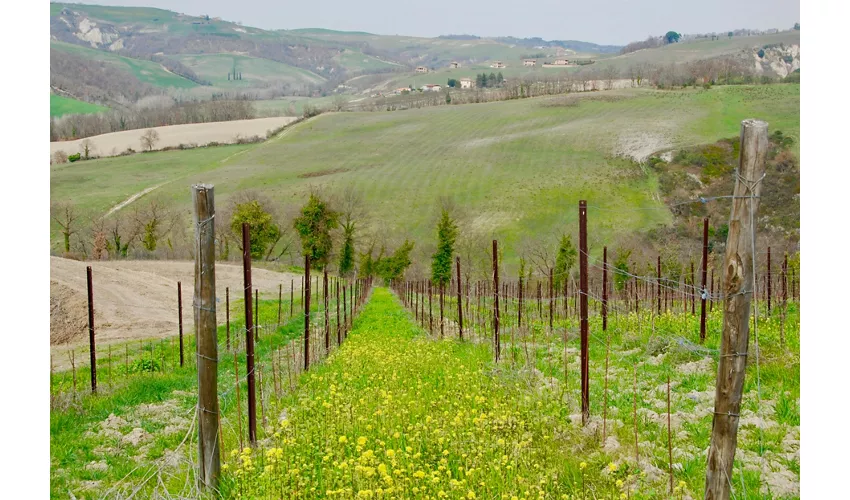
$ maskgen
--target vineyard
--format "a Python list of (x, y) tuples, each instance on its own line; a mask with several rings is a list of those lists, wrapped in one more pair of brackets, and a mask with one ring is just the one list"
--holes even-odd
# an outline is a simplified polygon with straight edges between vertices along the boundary
[[(635, 273), (587, 244), (596, 226), (584, 200), (578, 203), (578, 274), (562, 269), (505, 277), (498, 240), (492, 241), (492, 273), (481, 277), (463, 271), (459, 256), (443, 267), (435, 255), (433, 279), (405, 279), (403, 273), (376, 288), (372, 275), (352, 279), (331, 275), (319, 256), (311, 273), (311, 254), (307, 254), (298, 296), (294, 281), (263, 293), (252, 286), (250, 226), (242, 224), (244, 290), (216, 297), (213, 186), (194, 185), (196, 255), (194, 299), (185, 301), (178, 282), (179, 337), (96, 349), (92, 291), (98, 283), (88, 267), (89, 353), (69, 351), (71, 370), (51, 373), (51, 495), (91, 495), (101, 497), (200, 497), (215, 491), (227, 498), (697, 498), (702, 492), (761, 498), (798, 498), (800, 494), (800, 342), (799, 271), (787, 259), (757, 245), (754, 230), (768, 134), (765, 122), (747, 121), (742, 125), (741, 160), (733, 192), (724, 270), (716, 279), (708, 258), (709, 219), (703, 221), (703, 258), (689, 272), (671, 275), (658, 256), (653, 274)], [(183, 319), (193, 314), (195, 335), (184, 334)]]

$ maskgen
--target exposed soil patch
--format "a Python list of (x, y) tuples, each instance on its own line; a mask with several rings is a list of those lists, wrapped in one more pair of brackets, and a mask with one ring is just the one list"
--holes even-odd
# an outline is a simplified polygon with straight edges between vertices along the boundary
[(56, 345), (71, 342), (84, 335), (87, 327), (87, 303), (85, 294), (80, 293), (67, 286), (51, 280), (50, 287), (50, 345)]

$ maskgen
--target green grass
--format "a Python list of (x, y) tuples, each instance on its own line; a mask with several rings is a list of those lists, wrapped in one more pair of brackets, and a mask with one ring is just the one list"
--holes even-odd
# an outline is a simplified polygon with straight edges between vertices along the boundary
[(523, 243), (545, 234), (557, 234), (575, 226), (578, 200), (587, 198), (592, 228), (591, 244), (668, 223), (671, 217), (657, 200), (657, 178), (626, 160), (614, 156), (623, 140), (648, 136), (665, 138), (671, 148), (709, 143), (738, 134), (741, 119), (757, 117), (798, 140), (799, 136), (799, 86), (793, 85), (716, 87), (710, 90), (662, 91), (636, 90), (569, 95), (578, 105), (551, 105), (564, 102), (563, 96), (459, 106), (443, 106), (400, 112), (361, 112), (322, 115), (296, 126), (281, 138), (254, 146), (232, 158), (218, 149), (148, 154), (53, 167), (51, 178), (52, 199), (74, 198), (84, 208), (99, 212), (147, 187), (180, 178), (157, 191), (183, 209), (190, 208), (185, 189), (194, 180), (216, 183), (218, 199), (222, 202), (240, 189), (259, 189), (286, 206), (301, 206), (312, 186), (333, 194), (349, 186), (363, 192), (373, 227), (381, 227), (390, 235), (413, 238), (423, 253), (433, 241), (439, 198), (451, 197), (463, 212), (463, 233), (481, 245), (496, 237), (504, 245), (506, 262), (513, 266)]
[(103, 61), (116, 66), (131, 73), (141, 81), (162, 88), (192, 88), (199, 85), (194, 82), (170, 72), (155, 62), (121, 56), (110, 52), (92, 49), (63, 42), (51, 41), (51, 48), (56, 49), (98, 61)]
[[(285, 82), (292, 84), (319, 84), (325, 81), (323, 77), (306, 70), (278, 62), (260, 58), (223, 54), (200, 54), (198, 55), (184, 55), (172, 56), (190, 68), (202, 78), (219, 87), (255, 87), (259, 83)], [(233, 70), (234, 61), (238, 72), (242, 73), (242, 80), (228, 80), (227, 74)]]
[(57, 95), (50, 93), (50, 113), (51, 117), (58, 117), (69, 114), (84, 114), (97, 113), (110, 109), (107, 107)]
[[(197, 497), (193, 483), (184, 481), (191, 472), (187, 467), (196, 458), (197, 430), (192, 427), (197, 387), (194, 338), (190, 320), (185, 326), (184, 367), (179, 367), (179, 345), (176, 338), (98, 346), (98, 395), (91, 395), (87, 349), (75, 349), (77, 372), (63, 371), (51, 375), (51, 395), (56, 407), (51, 412), (51, 497), (66, 497), (70, 491), (77, 496), (93, 494), (96, 498), (126, 495), (136, 487), (144, 498), (154, 497), (154, 492), (182, 493), (187, 497)], [(246, 419), (246, 396), (244, 338), (244, 302), (233, 299), (231, 303), (231, 350), (227, 350), (223, 313), (219, 316), (218, 340), (221, 363), (219, 367), (219, 392), (226, 450), (238, 446), (236, 401), (234, 386), (234, 353), (238, 353), (242, 417)], [(276, 360), (288, 349), (295, 355), (299, 350), (289, 343), (303, 335), (303, 318), (289, 318), (289, 300), (282, 302), (283, 325), (276, 327), (278, 301), (262, 299), (259, 308), (260, 339), (255, 345), (255, 364), (263, 368), (264, 398), (271, 399), (269, 392), (273, 390), (272, 357)], [(120, 439), (138, 426), (150, 435), (137, 445)], [(115, 416), (123, 419), (113, 429), (119, 433), (111, 435), (102, 425)], [(176, 451), (184, 462), (162, 464), (166, 453)], [(278, 377), (297, 378), (297, 373), (289, 373), (278, 364)], [(155, 366), (154, 371), (137, 371), (143, 362)], [(106, 462), (106, 470), (92, 469), (90, 463)], [(300, 367), (301, 355), (296, 355), (293, 369)], [(311, 310), (318, 311), (320, 306), (314, 300)], [(266, 406), (267, 418), (276, 419)], [(75, 375), (78, 393), (72, 392)], [(247, 422), (243, 421), (243, 434), (247, 434)], [(296, 296), (296, 310), (303, 302)], [(164, 466), (165, 472), (159, 475), (156, 469)], [(313, 320), (320, 322), (322, 317), (316, 313)], [(335, 309), (335, 301), (331, 300), (330, 308)], [(258, 419), (263, 415), (258, 407)]]

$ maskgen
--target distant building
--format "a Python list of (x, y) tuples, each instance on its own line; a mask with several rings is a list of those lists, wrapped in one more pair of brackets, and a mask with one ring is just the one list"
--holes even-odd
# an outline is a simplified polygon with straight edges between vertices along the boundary
[(459, 68), (462, 66), (456, 61), (452, 61), (449, 66), (450, 68), (455, 69)]
[(523, 61), (523, 65), (526, 66), (535, 66), (537, 61), (535, 60), (537, 59), (524, 59)]
[(475, 81), (469, 78), (461, 78), (460, 81), (460, 85), (461, 89), (466, 89), (473, 88), (475, 85)]
[(425, 84), (419, 89), (423, 91), (440, 91), (442, 87), (440, 86), (442, 85), (434, 84)]
[(560, 58), (551, 63), (543, 63), (543, 67), (549, 67), (547, 68), (558, 67), (571, 66), (575, 66), (575, 62), (571, 62), (567, 59), (563, 58)]
[(492, 68), (497, 68), (499, 69), (507, 67), (502, 63), (504, 62), (501, 61), (496, 61), (489, 66)]
[(417, 72), (415, 73), (426, 73), (429, 71), (427, 67), (423, 66), (418, 66), (415, 71)]

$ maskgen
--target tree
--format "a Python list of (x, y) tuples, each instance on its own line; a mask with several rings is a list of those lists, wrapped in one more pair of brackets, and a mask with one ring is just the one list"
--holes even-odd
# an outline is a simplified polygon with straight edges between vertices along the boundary
[(52, 155), (53, 163), (62, 164), (69, 162), (68, 161), (68, 155), (62, 150), (58, 150)]
[(445, 100), (446, 104), (451, 104), (451, 97), (449, 92), (447, 91), (446, 90), (446, 95)]
[(504, 78), (502, 72), (499, 72), (497, 75), (496, 79), (498, 84), (502, 84), (504, 82)]
[(442, 208), (441, 217), (437, 226), (437, 235), (438, 239), (437, 250), (432, 257), (432, 278), (433, 282), (441, 286), (445, 286), (450, 280), (452, 275), (452, 259), (454, 251), (454, 246), (458, 232), (457, 226), (446, 208)]
[(553, 273), (554, 286), (556, 290), (560, 290), (563, 284), (567, 279), (571, 269), (575, 264), (577, 255), (577, 251), (572, 243), (570, 235), (563, 235), (560, 241)]
[(349, 100), (344, 96), (339, 94), (334, 97), (332, 105), (334, 110), (338, 112), (343, 111)]
[[(413, 242), (406, 240), (390, 257), (381, 257), (374, 263), (375, 274), (387, 283), (391, 281), (403, 278), (405, 272), (411, 263), (410, 254), (414, 246)], [(381, 254), (385, 251), (382, 249)]]
[(83, 159), (88, 160), (91, 156), (95, 149), (94, 144), (89, 138), (83, 140), (80, 144), (80, 151), (82, 154)]
[(231, 231), (237, 240), (241, 242), (242, 227), (243, 223), (249, 223), (250, 251), (252, 258), (257, 259), (268, 257), (267, 251), (270, 253), (274, 246), (280, 238), (281, 232), (272, 215), (257, 199), (236, 204), (231, 219)]
[(679, 42), (678, 41), (680, 40), (681, 36), (680, 34), (674, 31), (669, 31), (665, 34), (664, 38), (667, 44)]
[(355, 235), (359, 224), (366, 216), (366, 210), (364, 201), (361, 193), (349, 186), (343, 192), (338, 202), (341, 221), (340, 225), (343, 231), (343, 238), (342, 247), (340, 252), (339, 269), (340, 275), (345, 276), (350, 275), (354, 268), (355, 249), (356, 243)]
[(326, 202), (320, 199), (315, 193), (311, 193), (310, 198), (301, 210), (301, 215), (295, 219), (293, 224), (301, 239), (303, 256), (310, 256), (312, 265), (317, 269), (323, 269), (329, 260), (333, 245), (330, 231), (337, 228), (339, 219), (339, 213), (331, 209)]
[(729, 33), (728, 31), (728, 37), (731, 39), (732, 38), (734, 33), (731, 30)]
[[(143, 248), (149, 252), (155, 252), (160, 241), (165, 235), (169, 233), (176, 223), (176, 216), (159, 201), (155, 199), (151, 199), (147, 205), (141, 206), (137, 205), (134, 207), (133, 218), (134, 227), (133, 231), (140, 239)], [(170, 247), (170, 240), (167, 242)]]
[(56, 202), (51, 205), (51, 217), (60, 227), (63, 238), (63, 248), (66, 253), (70, 252), (70, 237), (77, 232), (76, 222), (79, 218), (75, 205), (71, 202)]
[(793, 29), (796, 30), (800, 30), (800, 23), (798, 22), (794, 24)]
[(487, 77), (487, 86), (491, 87), (495, 87), (497, 83), (495, 73), (491, 72)]
[(143, 149), (148, 149), (146, 150), (151, 151), (155, 145), (159, 140), (159, 136), (158, 132), (154, 129), (148, 129), (141, 137), (141, 142)]
[(619, 70), (616, 66), (610, 65), (605, 67), (602, 71), (602, 75), (606, 83), (606, 87), (608, 90), (612, 90), (614, 86), (614, 81), (621, 75)]
[(453, 78), (449, 78), (447, 82), (448, 87), (449, 87), (453, 88), (457, 86), (457, 80)]

